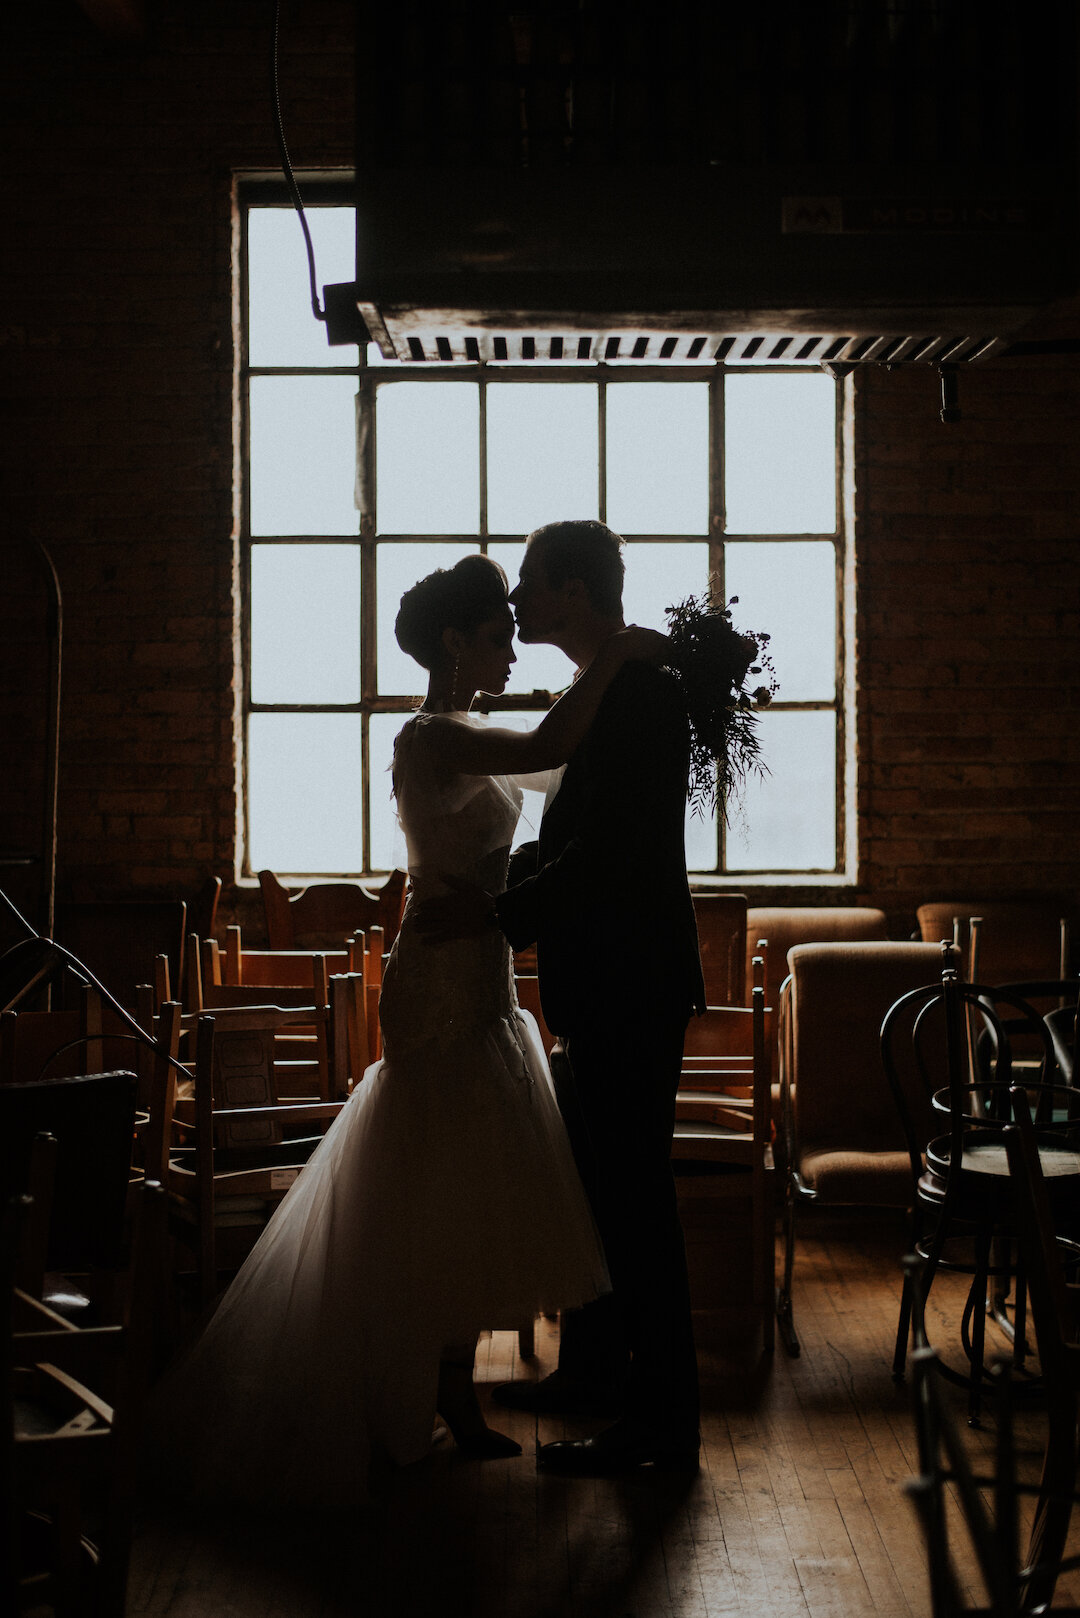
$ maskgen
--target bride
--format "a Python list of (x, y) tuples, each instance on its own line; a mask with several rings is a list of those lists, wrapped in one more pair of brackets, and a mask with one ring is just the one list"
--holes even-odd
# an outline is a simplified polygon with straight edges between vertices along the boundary
[(490, 728), (468, 711), (476, 692), (502, 693), (515, 658), (505, 574), (490, 558), (475, 554), (422, 580), (404, 595), (396, 624), (397, 642), (429, 672), (428, 695), (395, 741), (393, 785), (408, 852), (410, 899), (385, 973), (380, 1008), (384, 1057), (367, 1072), (253, 1249), (194, 1349), (160, 1388), (152, 1431), (155, 1461), (195, 1494), (265, 1503), (348, 1506), (366, 1498), (369, 1459), (376, 1452), (407, 1465), (429, 1453), (437, 1411), (463, 1452), (481, 1458), (519, 1453), (518, 1444), (487, 1427), (474, 1391), (473, 1359), (480, 1330), (515, 1328), (537, 1312), (581, 1305), (609, 1289), (602, 1252), (569, 1149), (535, 1024), (516, 1004), (509, 946), (497, 929), (451, 945), (426, 943), (412, 925), (415, 904), (462, 884), (501, 892), (522, 798), (513, 778), (564, 764), (586, 731), (611, 680), (628, 657), (659, 658), (669, 642), (649, 630), (619, 631), (531, 733)]

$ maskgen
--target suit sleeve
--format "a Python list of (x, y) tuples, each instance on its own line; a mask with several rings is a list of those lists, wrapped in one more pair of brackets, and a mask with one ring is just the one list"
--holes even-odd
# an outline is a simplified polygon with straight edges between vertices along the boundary
[(561, 929), (581, 918), (605, 913), (617, 927), (619, 914), (631, 904), (636, 874), (651, 869), (662, 836), (684, 804), (687, 773), (687, 731), (681, 701), (670, 677), (642, 663), (627, 664), (609, 690), (584, 744), (588, 749), (582, 809), (575, 834), (559, 854), (495, 901), (500, 925), (514, 949), (528, 946), (555, 921)]

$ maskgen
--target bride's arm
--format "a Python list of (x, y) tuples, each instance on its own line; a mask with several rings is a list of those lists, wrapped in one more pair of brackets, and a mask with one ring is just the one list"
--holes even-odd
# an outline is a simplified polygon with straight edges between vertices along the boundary
[(447, 718), (430, 729), (440, 760), (447, 768), (462, 774), (525, 774), (547, 770), (566, 762), (589, 729), (609, 684), (626, 661), (640, 658), (657, 664), (670, 653), (668, 637), (648, 629), (632, 626), (615, 633), (604, 643), (594, 659), (533, 730), (522, 732), (499, 728), (481, 729)]

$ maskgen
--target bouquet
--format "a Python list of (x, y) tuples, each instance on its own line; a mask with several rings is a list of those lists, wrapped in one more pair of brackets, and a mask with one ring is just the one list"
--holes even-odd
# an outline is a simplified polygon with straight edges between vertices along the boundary
[[(690, 723), (690, 760), (688, 798), (696, 815), (710, 814), (719, 800), (727, 820), (729, 800), (737, 799), (749, 773), (768, 774), (762, 758), (758, 733), (758, 711), (768, 706), (778, 687), (768, 650), (768, 633), (739, 631), (733, 625), (731, 608), (738, 604), (738, 597), (718, 601), (710, 591), (665, 609), (672, 648), (671, 669), (680, 683)], [(749, 676), (765, 677), (753, 689), (746, 688)]]

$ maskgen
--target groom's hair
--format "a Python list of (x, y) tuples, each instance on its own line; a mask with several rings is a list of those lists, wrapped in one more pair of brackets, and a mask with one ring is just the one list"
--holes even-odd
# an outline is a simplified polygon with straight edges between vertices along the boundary
[(579, 579), (585, 587), (591, 605), (599, 613), (615, 616), (621, 613), (624, 571), (621, 536), (604, 524), (595, 520), (564, 520), (547, 524), (535, 530), (529, 537), (530, 542), (543, 541), (543, 564), (549, 585), (556, 589), (572, 579)]

